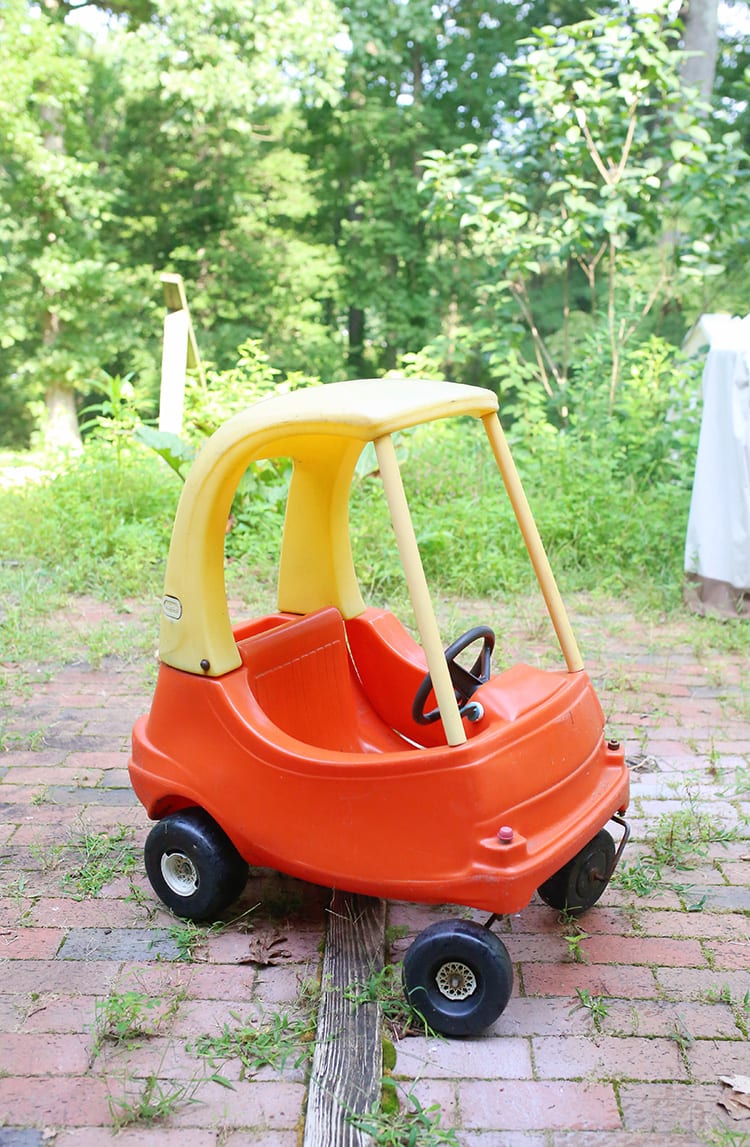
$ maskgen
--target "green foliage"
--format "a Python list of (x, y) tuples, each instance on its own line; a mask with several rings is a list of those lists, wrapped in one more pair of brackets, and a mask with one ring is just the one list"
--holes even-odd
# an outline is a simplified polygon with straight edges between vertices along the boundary
[(454, 1130), (441, 1126), (442, 1112), (437, 1103), (425, 1107), (411, 1089), (404, 1097), (406, 1106), (402, 1107), (399, 1101), (398, 1088), (392, 1079), (386, 1077), (383, 1081), (384, 1096), (380, 1103), (371, 1111), (365, 1114), (349, 1113), (346, 1120), (356, 1129), (371, 1137), (373, 1143), (386, 1147), (437, 1147), (440, 1143), (458, 1147), (459, 1141)]
[[(537, 29), (520, 61), (522, 122), (505, 124), (505, 136), (513, 141), (512, 150), (493, 140), (483, 148), (469, 143), (450, 154), (433, 151), (426, 160), (425, 181), (432, 194), (431, 216), (440, 224), (456, 226), (482, 271), (475, 297), (488, 322), (482, 345), (494, 363), (519, 350), (519, 330), (502, 330), (510, 316), (522, 324), (520, 347), (527, 366), (562, 416), (589, 333), (601, 329), (600, 380), (611, 413), (623, 375), (624, 353), (673, 302), (695, 301), (709, 288), (740, 240), (748, 206), (745, 155), (736, 132), (705, 126), (705, 109), (683, 92), (677, 27), (666, 25), (658, 13), (598, 15), (577, 24)], [(559, 287), (553, 310), (550, 306), (550, 289)]]
[(140, 861), (139, 854), (132, 842), (132, 829), (123, 827), (111, 833), (103, 832), (98, 833), (85, 829), (71, 841), (66, 851), (73, 862), (73, 868), (64, 876), (64, 884), (73, 889), (75, 899), (84, 899), (97, 896), (104, 886), (120, 876), (126, 876), (136, 868)]
[(420, 1030), (424, 1034), (430, 1034), (431, 1030), (413, 1010), (405, 998), (402, 977), (402, 965), (388, 963), (378, 972), (371, 973), (366, 982), (349, 984), (344, 990), (343, 996), (356, 1007), (372, 1003), (378, 1003), (385, 1024), (389, 1032), (398, 1040), (411, 1031)]
[(119, 993), (112, 992), (95, 1003), (94, 1038), (94, 1055), (98, 1054), (105, 1044), (117, 1046), (127, 1046), (140, 1039), (154, 1037), (166, 1022), (173, 1017), (182, 997), (178, 992), (169, 1003), (162, 998), (149, 996), (139, 991), (126, 991)]
[(113, 1125), (116, 1132), (126, 1127), (137, 1125), (149, 1127), (165, 1121), (173, 1114), (187, 1105), (199, 1102), (195, 1095), (200, 1082), (192, 1081), (184, 1083), (160, 1080), (157, 1075), (152, 1073), (145, 1077), (136, 1089), (131, 1089), (121, 1096), (108, 1096), (108, 1104)]
[(52, 577), (55, 592), (96, 593), (115, 600), (159, 588), (180, 486), (158, 461), (124, 443), (118, 456), (109, 443), (96, 438), (88, 444), (81, 457), (69, 460), (37, 482), (13, 489), (0, 489), (0, 542), (4, 553), (16, 555), (30, 569), (42, 567)]
[(311, 1055), (314, 1036), (314, 1020), (310, 1015), (292, 1016), (283, 1012), (275, 1012), (266, 1020), (258, 1021), (248, 1018), (244, 1019), (233, 1013), (234, 1024), (225, 1023), (219, 1035), (201, 1035), (190, 1049), (200, 1057), (205, 1059), (215, 1071), (228, 1062), (238, 1059), (240, 1066), (240, 1079), (245, 1079), (267, 1066), (281, 1073), (290, 1060), (295, 1068), (307, 1062)]
[[(653, 339), (630, 354), (612, 414), (606, 413), (607, 394), (595, 386), (596, 358), (593, 349), (580, 373), (578, 400), (571, 404), (565, 430), (554, 430), (545, 407), (507, 407), (514, 420), (509, 432), (515, 459), (555, 568), (569, 586), (618, 590), (630, 584), (648, 585), (662, 602), (677, 601), (681, 581), (682, 553), (698, 426), (690, 375), (664, 342)], [(146, 451), (128, 433), (135, 417), (126, 380), (111, 380), (114, 389), (101, 405), (81, 459), (36, 483), (0, 491), (0, 540), (6, 553), (22, 558), (28, 572), (45, 570), (50, 600), (61, 591), (94, 592), (116, 599), (159, 588), (179, 489), (179, 479), (152, 454), (154, 449), (182, 473), (203, 433), (252, 400), (296, 384), (296, 380), (281, 379), (256, 344), (247, 344), (239, 368), (209, 374), (209, 385), (191, 384), (187, 411), (192, 440), (175, 439), (139, 424), (136, 436), (154, 448)], [(467, 595), (515, 592), (532, 584), (530, 563), (490, 453), (475, 423), (445, 422), (401, 436), (399, 454), (427, 575), (436, 590)], [(251, 464), (235, 497), (226, 545), (230, 566), (247, 571), (263, 582), (275, 580), (290, 463), (282, 459)], [(352, 489), (351, 518), (355, 564), (365, 597), (381, 601), (406, 593), (377, 467), (364, 457)]]
[(590, 990), (578, 987), (576, 991), (578, 999), (570, 1010), (570, 1014), (580, 1009), (585, 1009), (591, 1018), (597, 1032), (602, 1031), (602, 1023), (609, 1011), (609, 1006), (603, 997), (592, 995)]
[(688, 792), (688, 807), (675, 812), (665, 813), (658, 820), (649, 837), (651, 852), (657, 865), (680, 870), (694, 868), (707, 854), (711, 843), (725, 844), (736, 837), (736, 832), (712, 818), (710, 814), (698, 807), (692, 794)]

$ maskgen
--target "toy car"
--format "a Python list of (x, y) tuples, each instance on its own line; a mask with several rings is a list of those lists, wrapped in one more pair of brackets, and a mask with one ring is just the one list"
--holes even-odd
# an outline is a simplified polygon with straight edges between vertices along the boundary
[[(176, 515), (162, 602), (159, 673), (151, 710), (134, 727), (130, 772), (133, 788), (155, 824), (145, 844), (145, 868), (157, 894), (178, 916), (214, 919), (242, 892), (250, 864), (277, 869), (306, 881), (377, 897), (468, 906), (492, 913), (485, 926), (470, 920), (442, 920), (419, 934), (403, 960), (406, 996), (434, 1029), (450, 1035), (478, 1032), (495, 1020), (510, 998), (513, 974), (507, 950), (490, 926), (499, 915), (521, 911), (536, 891), (553, 908), (584, 911), (600, 898), (627, 839), (628, 776), (621, 745), (605, 740), (602, 710), (582, 661), (498, 418), (496, 396), (486, 389), (449, 383), (391, 378), (330, 384), (267, 398), (225, 423), (204, 446), (188, 476)], [(401, 479), (393, 433), (458, 415), (483, 423), (532, 560), (566, 663), (558, 672), (520, 664), (493, 675), (494, 633), (488, 626), (474, 627), (443, 650)], [(224, 539), (234, 491), (251, 461), (281, 457), (293, 459), (279, 567), (277, 612), (231, 625), (224, 583)], [(349, 539), (349, 494), (357, 460), (366, 444), (373, 443), (419, 633), (418, 643), (390, 611), (365, 605), (357, 582)], [(619, 849), (604, 827), (611, 819), (623, 826)], [(479, 651), (468, 669), (457, 659), (471, 645)]]

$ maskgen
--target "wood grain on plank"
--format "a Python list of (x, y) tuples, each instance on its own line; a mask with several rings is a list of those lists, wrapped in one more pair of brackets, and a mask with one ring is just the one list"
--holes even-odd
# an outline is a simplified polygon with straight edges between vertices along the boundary
[(355, 1004), (344, 996), (345, 989), (352, 985), (363, 985), (371, 974), (382, 970), (384, 957), (385, 904), (381, 900), (334, 891), (330, 905), (322, 973), (322, 989), (307, 1107), (303, 1147), (361, 1147), (371, 1139), (353, 1126), (346, 1116), (368, 1112), (380, 1099), (382, 1071), (382, 1014), (378, 1003)]

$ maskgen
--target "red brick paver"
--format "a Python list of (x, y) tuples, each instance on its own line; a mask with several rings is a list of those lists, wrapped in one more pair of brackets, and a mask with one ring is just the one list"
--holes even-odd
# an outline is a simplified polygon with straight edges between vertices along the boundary
[[(420, 1098), (429, 1096), (432, 1083), (453, 1081), (453, 1102), (446, 1112), (462, 1147), (698, 1147), (713, 1142), (750, 1144), (750, 1122), (734, 1124), (720, 1105), (722, 1075), (750, 1075), (750, 825), (750, 685), (743, 655), (725, 653), (727, 632), (709, 621), (678, 620), (653, 628), (631, 616), (587, 616), (578, 601), (576, 628), (613, 734), (624, 740), (632, 769), (632, 842), (625, 855), (629, 865), (652, 852), (657, 825), (675, 830), (678, 848), (697, 823), (710, 839), (682, 851), (688, 867), (672, 869), (663, 863), (661, 883), (640, 893), (613, 882), (601, 902), (577, 923), (586, 934), (575, 955), (564, 939), (572, 928), (543, 904), (534, 904), (497, 928), (516, 968), (516, 986), (508, 1009), (481, 1040), (449, 1045), (452, 1052), (411, 1053), (409, 1038), (399, 1042), (396, 1073)], [(506, 656), (534, 660), (512, 620), (504, 632)], [(412, 935), (428, 921), (407, 907), (391, 905), (391, 923), (407, 923)], [(531, 1068), (520, 1075), (525, 1044)]]
[[(733, 1124), (720, 1106), (721, 1075), (750, 1074), (750, 685), (742, 652), (732, 652), (731, 629), (691, 620), (642, 621), (612, 602), (606, 607), (578, 599), (570, 612), (614, 735), (624, 740), (632, 768), (632, 840), (625, 857), (631, 869), (652, 851), (656, 827), (673, 826), (681, 868), (662, 867), (661, 883), (644, 891), (613, 881), (600, 904), (577, 923), (587, 936), (570, 945), (571, 925), (538, 901), (496, 926), (516, 968), (515, 992), (506, 1011), (485, 1035), (471, 1040), (397, 1039), (394, 1075), (402, 1094), (439, 1107), (441, 1126), (453, 1129), (460, 1147), (695, 1147), (750, 1132), (750, 1122)], [(148, 705), (150, 669), (110, 659), (95, 669), (80, 665), (54, 669), (29, 692), (4, 698), (0, 712), (9, 749), (0, 758), (0, 1143), (54, 1142), (65, 1147), (241, 1147), (297, 1147), (305, 1114), (305, 1063), (243, 1074), (237, 1059), (213, 1066), (195, 1050), (201, 1036), (216, 1036), (227, 1026), (291, 1014), (306, 978), (318, 976), (327, 894), (270, 874), (253, 877), (239, 908), (250, 910), (246, 922), (192, 937), (156, 903), (142, 873), (140, 852), (149, 824), (129, 789), (126, 770), (129, 726)], [(76, 886), (74, 842), (86, 833), (123, 833), (136, 865), (91, 893)], [(488, 618), (503, 635), (503, 657), (533, 662), (549, 648), (538, 628), (487, 605)], [(119, 1043), (101, 1039), (102, 1007), (129, 994), (147, 1002), (143, 1032)], [(114, 1116), (140, 1099), (148, 1082), (182, 1101), (151, 1125), (135, 1122), (115, 1133)], [(392, 941), (392, 958), (400, 959), (412, 936), (444, 910), (392, 903), (388, 923), (409, 930)], [(246, 962), (250, 940), (284, 940), (279, 961), (265, 966)], [(698, 825), (708, 838), (691, 849), (684, 837)], [(216, 1070), (230, 1087), (210, 1080)]]

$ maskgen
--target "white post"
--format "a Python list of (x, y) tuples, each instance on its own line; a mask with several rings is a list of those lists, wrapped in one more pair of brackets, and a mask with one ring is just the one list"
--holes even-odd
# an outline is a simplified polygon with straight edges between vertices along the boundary
[(188, 357), (189, 313), (186, 309), (169, 312), (164, 321), (164, 336), (162, 357), (159, 417), (159, 430), (180, 435), (182, 428), (185, 383)]

